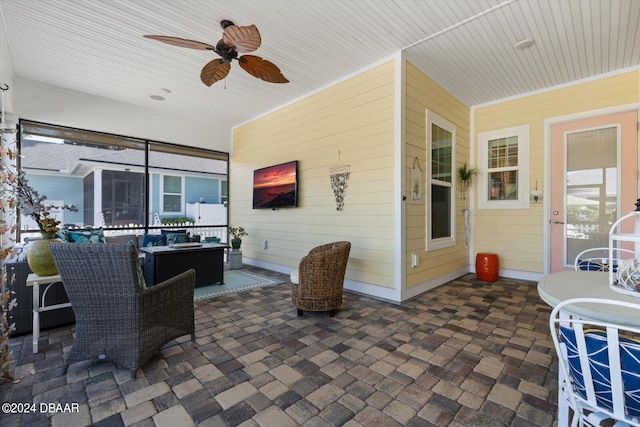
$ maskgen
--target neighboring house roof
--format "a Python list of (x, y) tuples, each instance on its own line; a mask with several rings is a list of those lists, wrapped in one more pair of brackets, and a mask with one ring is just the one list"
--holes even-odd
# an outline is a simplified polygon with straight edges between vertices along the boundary
[[(115, 149), (111, 150), (89, 146), (69, 144), (56, 144), (37, 141), (24, 141), (21, 148), (22, 160), (21, 167), (27, 171), (56, 172), (63, 172), (72, 175), (83, 176), (98, 165), (102, 164), (107, 168), (111, 167), (119, 169), (126, 168), (143, 168), (145, 156), (144, 151), (133, 149)], [(176, 172), (221, 175), (227, 175), (227, 165), (225, 161), (154, 151), (150, 151), (149, 156), (150, 169), (157, 171), (172, 171)]]

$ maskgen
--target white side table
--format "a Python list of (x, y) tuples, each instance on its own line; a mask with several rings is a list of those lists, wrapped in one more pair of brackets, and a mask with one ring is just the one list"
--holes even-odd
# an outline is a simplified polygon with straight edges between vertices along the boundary
[[(42, 277), (32, 273), (27, 276), (26, 285), (28, 286), (32, 286), (33, 296), (33, 354), (38, 353), (38, 343), (40, 332), (40, 321), (39, 317), (41, 312), (71, 307), (71, 303), (70, 302), (46, 306), (46, 296), (49, 289), (54, 284), (58, 283), (62, 286), (60, 275), (46, 276)], [(45, 285), (42, 297), (42, 302), (40, 302), (40, 285)]]

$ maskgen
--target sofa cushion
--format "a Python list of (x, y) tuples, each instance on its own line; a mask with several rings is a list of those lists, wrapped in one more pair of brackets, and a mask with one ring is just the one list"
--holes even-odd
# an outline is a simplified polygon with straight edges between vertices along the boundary
[(299, 284), (299, 269), (294, 269), (290, 274), (290, 280), (292, 284)]
[(76, 230), (68, 231), (68, 236), (69, 242), (78, 243), (106, 243), (106, 241), (102, 227), (96, 229), (92, 229)]
[(186, 243), (190, 242), (190, 238), (188, 233), (167, 233), (165, 234), (166, 238), (166, 244), (168, 245), (182, 243)]
[(187, 233), (187, 230), (185, 229), (161, 229), (161, 234), (177, 233), (182, 234)]
[(129, 234), (114, 234), (116, 235), (105, 236), (106, 242), (109, 243), (127, 243), (132, 240), (138, 250), (142, 245), (143, 239), (143, 235)]
[(59, 239), (63, 242), (69, 242), (69, 230), (67, 229), (62, 229), (55, 232), (55, 237)]
[(161, 234), (157, 235), (145, 234), (144, 237), (142, 246), (144, 247), (157, 246), (161, 246), (166, 245), (166, 235)]

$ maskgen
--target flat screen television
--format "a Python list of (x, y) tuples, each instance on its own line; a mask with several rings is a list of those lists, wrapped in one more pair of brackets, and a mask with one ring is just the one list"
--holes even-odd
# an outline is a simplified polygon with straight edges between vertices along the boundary
[(298, 161), (292, 161), (254, 170), (253, 191), (253, 209), (267, 209), (290, 208), (297, 206), (297, 169)]

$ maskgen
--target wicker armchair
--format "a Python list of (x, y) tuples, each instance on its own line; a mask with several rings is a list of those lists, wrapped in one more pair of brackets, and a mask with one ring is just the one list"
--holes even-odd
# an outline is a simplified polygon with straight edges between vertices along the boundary
[(65, 370), (72, 363), (88, 359), (110, 360), (120, 367), (131, 369), (133, 379), (138, 369), (165, 344), (178, 337), (189, 334), (195, 340), (194, 303), (195, 271), (190, 270), (152, 287), (141, 288), (142, 273), (139, 268), (137, 251), (133, 245), (124, 243), (93, 244), (89, 243), (61, 243), (51, 245), (50, 249), (76, 317), (76, 332), (72, 349), (65, 361)]
[(297, 309), (298, 316), (302, 315), (303, 311), (329, 311), (331, 318), (342, 304), (344, 278), (350, 251), (351, 243), (346, 241), (340, 241), (319, 246), (311, 250), (301, 261), (298, 269), (291, 273), (292, 291), (292, 300)]

